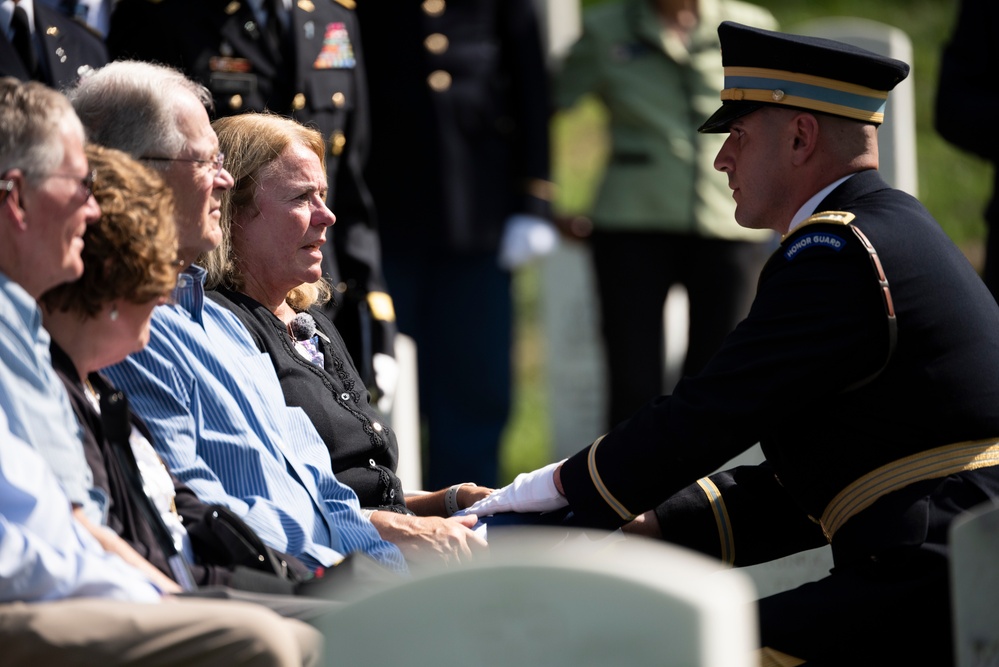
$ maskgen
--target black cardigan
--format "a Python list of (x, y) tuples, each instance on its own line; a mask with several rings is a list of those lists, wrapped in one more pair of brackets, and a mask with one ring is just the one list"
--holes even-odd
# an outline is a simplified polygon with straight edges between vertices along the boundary
[(280, 381), (288, 405), (302, 408), (313, 423), (329, 450), (332, 468), (338, 480), (352, 488), (358, 496), (362, 507), (407, 512), (400, 481), (395, 472), (398, 462), (398, 446), (394, 432), (386, 425), (386, 420), (371, 403), (369, 394), (357, 371), (335, 326), (316, 307), (308, 310), (316, 322), (317, 328), (327, 339), (319, 338), (319, 345), (324, 357), (324, 367), (320, 368), (306, 359), (297, 351), (284, 323), (262, 304), (243, 294), (227, 290), (216, 290), (208, 293), (209, 297), (235, 314), (246, 326), (259, 349), (269, 355)]

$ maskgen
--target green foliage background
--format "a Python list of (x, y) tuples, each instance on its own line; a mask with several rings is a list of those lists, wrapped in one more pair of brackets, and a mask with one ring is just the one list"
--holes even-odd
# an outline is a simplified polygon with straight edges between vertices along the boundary
[[(913, 46), (912, 72), (916, 101), (918, 184), (919, 196), (947, 232), (977, 266), (981, 261), (981, 248), (985, 229), (982, 216), (991, 181), (991, 166), (948, 145), (933, 129), (933, 107), (941, 51), (954, 25), (958, 2), (954, 0), (760, 0), (756, 3), (771, 10), (784, 30), (793, 31), (795, 25), (820, 17), (849, 16), (870, 19), (898, 27), (910, 36)], [(531, 469), (549, 461), (551, 442), (545, 393), (543, 335), (539, 328), (539, 277), (537, 267), (522, 270), (515, 279), (517, 305), (516, 372), (514, 412), (504, 437), (501, 462), (504, 479), (508, 480), (521, 471)], [(561, 213), (586, 212), (606, 147), (601, 132), (601, 111), (595, 104), (584, 105), (570, 113), (558, 115), (553, 121), (553, 174), (561, 189), (556, 205)], [(583, 0), (583, 7), (608, 0)], [(969, 119), (974, 117), (974, 110), (969, 108)]]

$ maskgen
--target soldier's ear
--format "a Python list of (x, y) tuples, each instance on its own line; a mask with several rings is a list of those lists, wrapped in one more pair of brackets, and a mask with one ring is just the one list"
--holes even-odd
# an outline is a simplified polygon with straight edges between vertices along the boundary
[(792, 122), (792, 137), (793, 161), (795, 165), (803, 164), (814, 152), (817, 146), (819, 137), (819, 123), (815, 115), (807, 112), (802, 112), (795, 115)]

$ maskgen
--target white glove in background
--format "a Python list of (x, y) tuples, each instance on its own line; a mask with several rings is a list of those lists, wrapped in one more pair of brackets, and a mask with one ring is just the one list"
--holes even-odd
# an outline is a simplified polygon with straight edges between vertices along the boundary
[(382, 353), (375, 353), (372, 358), (372, 365), (375, 377), (375, 383), (382, 395), (377, 399), (377, 407), (383, 414), (388, 415), (391, 411), (397, 386), (399, 370), (397, 360), (392, 356)]
[(486, 516), (507, 512), (540, 512), (556, 510), (567, 506), (569, 501), (557, 491), (554, 482), (554, 471), (567, 459), (565, 459), (536, 470), (518, 475), (512, 483), (495, 491), (485, 498), (466, 508), (465, 513)]
[(506, 221), (499, 251), (498, 262), (501, 267), (508, 270), (513, 270), (528, 262), (548, 254), (554, 250), (558, 243), (558, 233), (553, 225), (545, 219), (537, 216), (524, 214), (514, 214)]

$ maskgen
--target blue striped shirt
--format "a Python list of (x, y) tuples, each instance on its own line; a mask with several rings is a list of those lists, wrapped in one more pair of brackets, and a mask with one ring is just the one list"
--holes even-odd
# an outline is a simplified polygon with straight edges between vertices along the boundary
[(42, 326), (41, 313), (35, 300), (19, 285), (4, 274), (0, 272), (0, 409), (6, 414), (11, 433), (36, 449), (49, 464), (72, 503), (81, 506), (88, 517), (97, 524), (104, 524), (107, 499), (100, 489), (94, 487), (92, 473), (85, 460), (80, 427), (74, 415), (65, 389), (52, 367), (49, 348), (50, 336)]
[(273, 548), (297, 556), (313, 568), (338, 563), (346, 553), (361, 550), (388, 566), (404, 572), (406, 564), (397, 547), (381, 539), (374, 527), (360, 513), (357, 497), (350, 488), (339, 483), (332, 472), (328, 451), (312, 423), (300, 408), (286, 406), (281, 386), (268, 356), (258, 350), (241, 322), (230, 312), (204, 298), (204, 270), (194, 265), (181, 274), (171, 304), (155, 308), (149, 346), (105, 371), (112, 381), (128, 394), (133, 408), (151, 427), (156, 448), (175, 475), (190, 486), (204, 502), (224, 504), (240, 515)]

